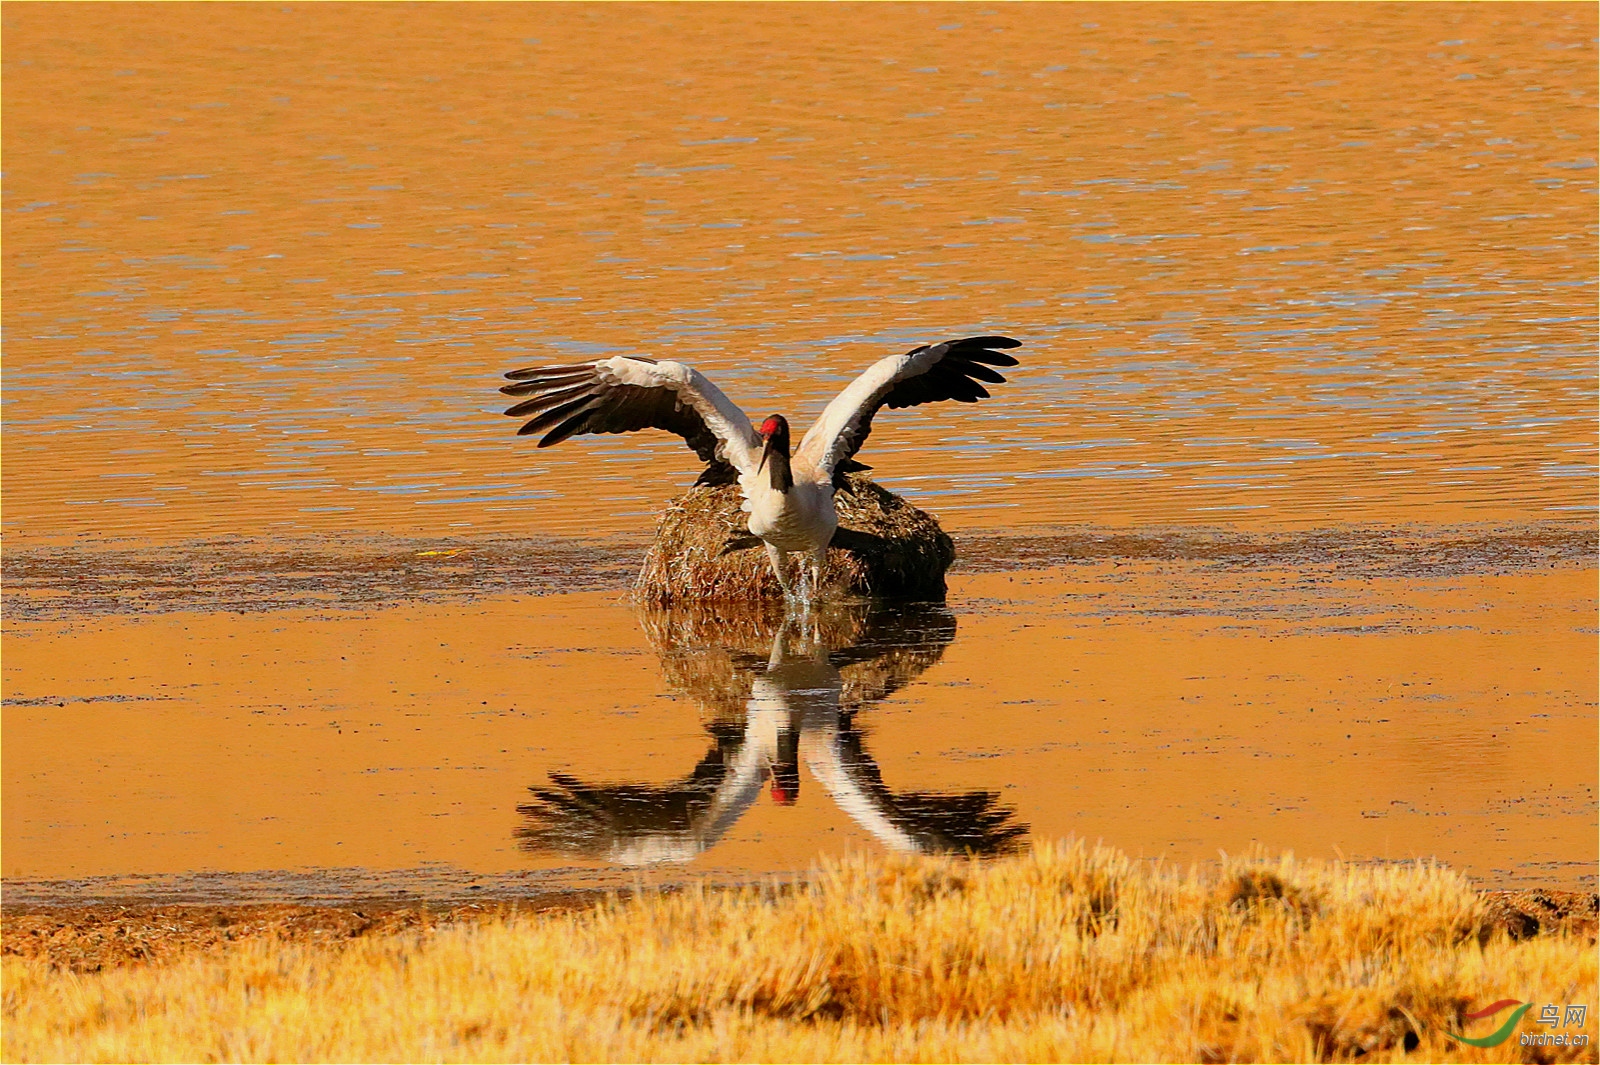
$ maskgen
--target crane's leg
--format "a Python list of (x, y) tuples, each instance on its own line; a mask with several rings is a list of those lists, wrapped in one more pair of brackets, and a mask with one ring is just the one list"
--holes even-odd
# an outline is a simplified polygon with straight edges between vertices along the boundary
[(793, 614), (786, 613), (773, 639), (767, 667), (769, 671), (777, 670), (783, 664), (787, 647), (787, 641), (790, 631)]
[(786, 573), (787, 552), (782, 551), (770, 543), (766, 543), (766, 548), (771, 566), (783, 590), (786, 601), (793, 601), (795, 592)]
[(809, 562), (812, 579), (811, 583), (813, 595), (820, 595), (822, 584), (822, 578), (826, 557), (826, 546), (811, 550)]
[(800, 599), (804, 614), (809, 618), (814, 599), (819, 595), (821, 587), (822, 560), (825, 556), (817, 550), (810, 550), (801, 565), (799, 577)]

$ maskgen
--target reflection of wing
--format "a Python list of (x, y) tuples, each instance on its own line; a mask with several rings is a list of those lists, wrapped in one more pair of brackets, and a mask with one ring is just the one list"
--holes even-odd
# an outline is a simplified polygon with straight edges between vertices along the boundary
[(839, 806), (855, 821), (891, 849), (929, 853), (965, 853), (988, 855), (1012, 850), (1029, 827), (1012, 821), (1014, 810), (998, 805), (996, 792), (980, 791), (950, 794), (923, 792), (894, 793), (884, 786), (878, 766), (862, 746), (862, 737), (847, 715), (836, 715), (830, 720), (807, 721), (801, 736), (800, 753), (808, 769)]
[(593, 785), (552, 773), (550, 786), (532, 788), (535, 801), (518, 808), (527, 820), (517, 834), (527, 850), (589, 856), (632, 865), (689, 860), (716, 843), (757, 799), (764, 779), (771, 774), (774, 799), (785, 805), (798, 798), (800, 761), (846, 813), (891, 849), (986, 854), (1009, 850), (1027, 830), (992, 792), (939, 793), (889, 791), (853, 723), (854, 714), (886, 698), (936, 663), (955, 636), (956, 618), (940, 605), (826, 604), (808, 633), (796, 633), (793, 620), (765, 610), (648, 607), (640, 618), (671, 686), (700, 703), (717, 745), (686, 779), (662, 786), (631, 784)]
[(567, 775), (551, 773), (552, 787), (531, 787), (536, 802), (517, 807), (528, 822), (515, 833), (525, 850), (601, 858), (629, 866), (668, 861), (688, 861), (715, 843), (755, 801), (778, 740), (772, 721), (752, 717), (743, 732), (723, 726), (713, 730), (718, 743), (685, 779), (666, 786), (619, 784), (589, 785)]

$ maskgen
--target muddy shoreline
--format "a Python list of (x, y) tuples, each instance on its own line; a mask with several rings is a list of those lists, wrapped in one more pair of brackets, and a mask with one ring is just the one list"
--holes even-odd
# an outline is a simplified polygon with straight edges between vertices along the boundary
[[(648, 544), (622, 538), (598, 541), (497, 537), (449, 539), (356, 539), (331, 548), (326, 541), (209, 541), (162, 547), (119, 548), (114, 545), (10, 548), (0, 562), (8, 622), (191, 611), (253, 612), (282, 609), (365, 610), (394, 603), (461, 596), (538, 595), (630, 589)], [(1593, 565), (1600, 539), (1593, 524), (1548, 522), (1511, 526), (1356, 526), (1261, 534), (1209, 527), (1039, 529), (1025, 534), (957, 533), (953, 574), (1022, 571), (1104, 562), (1191, 562), (1224, 572), (1280, 568), (1335, 571), (1342, 577), (1432, 578)]]
[(411, 932), (426, 933), (442, 925), (500, 919), (510, 916), (577, 910), (592, 906), (606, 894), (598, 891), (554, 892), (532, 899), (442, 903), (419, 901), (368, 900), (339, 905), (313, 905), (290, 903), (198, 904), (122, 904), (0, 907), (0, 956), (44, 961), (55, 968), (76, 972), (95, 972), (134, 964), (158, 964), (192, 952), (222, 949), (251, 940), (334, 945), (367, 937)]
[[(503, 920), (509, 917), (572, 912), (589, 908), (611, 897), (628, 897), (636, 892), (582, 889), (515, 898), (488, 898), (472, 902), (380, 899), (352, 900), (338, 905), (290, 903), (184, 904), (138, 902), (58, 906), (34, 904), (0, 906), (0, 956), (45, 962), (53, 968), (82, 974), (133, 965), (160, 964), (190, 953), (221, 950), (250, 941), (337, 946), (365, 938), (406, 933), (426, 934), (444, 926)], [(1552, 934), (1584, 936), (1595, 942), (1600, 894), (1556, 890), (1483, 891), (1490, 926), (1517, 940)]]

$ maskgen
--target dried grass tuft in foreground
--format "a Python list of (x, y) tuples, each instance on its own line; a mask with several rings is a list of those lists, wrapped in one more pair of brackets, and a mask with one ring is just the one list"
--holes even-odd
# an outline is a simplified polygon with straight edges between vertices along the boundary
[[(1218, 876), (1137, 863), (1114, 851), (1071, 844), (987, 863), (935, 859), (855, 860), (826, 864), (803, 886), (687, 891), (612, 901), (585, 911), (311, 945), (256, 940), (162, 964), (82, 976), (7, 957), (0, 1050), (7, 1061), (62, 1060), (829, 1060), (1438, 1061), (1594, 1060), (1596, 961), (1593, 934), (1543, 934), (1517, 942), (1489, 923), (1483, 899), (1457, 874), (1427, 866), (1379, 868), (1263, 859), (1235, 862)], [(1588, 1048), (1523, 1047), (1517, 1037), (1486, 1051), (1453, 1043), (1446, 1031), (1487, 1031), (1462, 1015), (1504, 997), (1588, 1005)]]
[[(767, 555), (760, 544), (725, 553), (729, 541), (748, 536), (747, 517), (741, 509), (742, 495), (737, 485), (693, 488), (667, 504), (635, 585), (635, 593), (643, 602), (660, 604), (684, 600), (781, 600), (782, 591), (771, 571)], [(841, 527), (854, 535), (848, 548), (835, 545), (829, 550), (823, 576), (824, 586), (836, 595), (942, 600), (946, 592), (944, 575), (954, 558), (954, 544), (930, 515), (864, 477), (848, 475), (849, 487), (834, 496)]]

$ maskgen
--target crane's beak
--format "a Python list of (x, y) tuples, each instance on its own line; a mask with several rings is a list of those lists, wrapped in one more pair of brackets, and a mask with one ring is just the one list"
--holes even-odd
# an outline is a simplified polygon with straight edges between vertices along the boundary
[(763, 435), (764, 446), (757, 472), (759, 474), (764, 469), (765, 465), (773, 450), (772, 439), (771, 435)]

